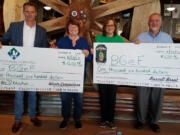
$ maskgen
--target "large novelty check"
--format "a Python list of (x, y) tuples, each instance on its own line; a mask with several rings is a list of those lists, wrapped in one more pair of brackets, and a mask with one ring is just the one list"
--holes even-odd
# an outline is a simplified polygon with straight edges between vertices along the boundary
[(152, 87), (173, 88), (180, 88), (180, 44), (169, 44), (165, 43), (159, 44), (143, 43), (145, 44), (136, 45), (132, 43), (94, 43), (94, 68), (93, 79), (94, 83), (103, 84), (115, 84), (120, 85), (141, 86)]
[(63, 92), (83, 92), (84, 68), (84, 55), (81, 50), (74, 50), (42, 48), (15, 47), (13, 46), (4, 46), (0, 51), (0, 90), (9, 90), (32, 91), (45, 91), (52, 92), (50, 91)]

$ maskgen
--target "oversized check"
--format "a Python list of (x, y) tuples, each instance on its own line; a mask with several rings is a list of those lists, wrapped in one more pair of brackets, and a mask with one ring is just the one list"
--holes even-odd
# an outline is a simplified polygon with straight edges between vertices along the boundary
[(173, 88), (180, 88), (180, 44), (169, 44), (165, 43), (159, 44), (145, 43), (138, 45), (131, 43), (94, 43), (94, 60), (93, 82), (100, 84), (115, 84), (119, 85), (140, 86), (152, 87)]
[(84, 68), (84, 63), (85, 59), (84, 55), (81, 50), (58, 49), (46, 48), (36, 48), (20, 47), (8, 46), (4, 46), (0, 51), (0, 90), (9, 90), (32, 91), (45, 91), (52, 92), (50, 91), (63, 92), (83, 92)]

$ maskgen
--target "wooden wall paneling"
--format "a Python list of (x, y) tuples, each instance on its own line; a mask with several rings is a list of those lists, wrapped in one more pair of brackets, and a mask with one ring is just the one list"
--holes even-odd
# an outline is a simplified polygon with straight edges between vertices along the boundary
[(132, 40), (138, 35), (143, 32), (149, 31), (148, 30), (148, 19), (151, 14), (157, 12), (155, 13), (160, 13), (160, 1), (158, 0), (153, 1), (155, 2), (150, 3), (135, 7), (134, 10), (132, 21), (131, 28), (130, 36), (130, 40)]
[(4, 21), (5, 31), (7, 31), (7, 29), (8, 29), (11, 22), (14, 22), (19, 21), (24, 19), (23, 12), (22, 14), (23, 10), (23, 4), (29, 0), (5, 0), (4, 2), (3, 11)]

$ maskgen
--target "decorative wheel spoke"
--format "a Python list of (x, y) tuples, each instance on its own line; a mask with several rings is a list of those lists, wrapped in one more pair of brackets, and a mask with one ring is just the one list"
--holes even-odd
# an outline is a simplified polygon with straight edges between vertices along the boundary
[(90, 4), (91, 8), (95, 0), (91, 0)]
[(56, 30), (65, 28), (66, 22), (66, 18), (64, 17), (60, 17), (55, 19), (54, 19), (44, 22), (39, 23), (42, 27), (46, 28), (47, 32), (53, 31)]
[(104, 26), (100, 23), (96, 21), (94, 21), (91, 26), (91, 29), (95, 29), (99, 31), (101, 31), (103, 27)]
[(50, 6), (51, 7), (58, 12), (64, 15), (66, 14), (64, 13), (66, 13), (69, 6), (70, 5), (68, 5), (65, 3), (61, 1), (57, 0), (38, 0), (41, 2), (45, 4), (46, 5)]
[(70, 5), (73, 3), (80, 2), (82, 0), (69, 0)]
[(93, 29), (92, 27), (91, 32), (98, 34), (97, 35), (103, 34), (101, 33), (103, 32), (96, 29)]
[[(138, 6), (149, 3), (154, 1), (156, 0), (119, 0), (112, 2), (104, 5), (93, 8), (94, 14), (96, 14), (96, 18), (99, 18), (109, 15), (120, 12), (121, 11), (132, 8)], [(103, 11), (105, 12), (100, 13), (98, 12)]]

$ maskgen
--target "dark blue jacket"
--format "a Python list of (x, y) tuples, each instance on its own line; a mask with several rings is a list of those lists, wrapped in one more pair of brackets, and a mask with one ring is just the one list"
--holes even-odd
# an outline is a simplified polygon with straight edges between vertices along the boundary
[[(18, 46), (23, 46), (23, 31), (24, 21), (20, 21), (22, 22), (17, 22), (11, 23), (9, 28), (5, 35), (3, 37), (1, 41), (3, 45), (4, 44), (5, 45), (10, 43), (11, 45)], [(43, 48), (48, 47), (48, 44), (46, 36), (46, 30), (40, 26), (36, 24), (36, 30), (35, 34), (34, 47), (41, 47)]]

